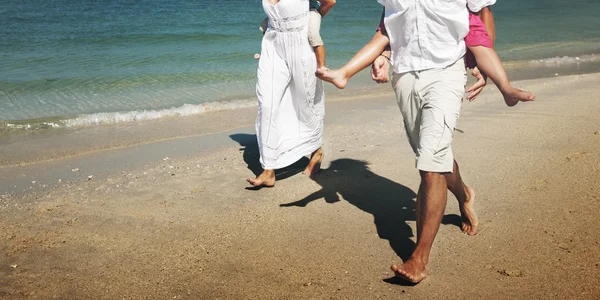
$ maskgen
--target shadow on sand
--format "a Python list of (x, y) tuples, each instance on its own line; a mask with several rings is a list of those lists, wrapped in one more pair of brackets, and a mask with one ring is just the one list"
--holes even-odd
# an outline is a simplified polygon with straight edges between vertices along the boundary
[[(313, 201), (323, 199), (328, 203), (334, 203), (342, 200), (339, 196), (361, 210), (373, 215), (377, 232), (380, 238), (388, 240), (392, 249), (404, 262), (408, 259), (414, 250), (415, 242), (411, 239), (414, 235), (412, 229), (407, 222), (416, 220), (416, 195), (414, 191), (405, 186), (373, 173), (368, 166), (368, 162), (351, 159), (338, 159), (331, 162), (328, 169), (322, 169), (321, 172), (312, 177), (322, 188), (318, 191), (300, 200), (290, 203), (279, 205), (283, 207), (304, 207)], [(234, 134), (229, 137), (239, 143), (243, 152), (243, 158), (249, 169), (257, 176), (263, 171), (259, 161), (259, 151), (255, 134)], [(282, 180), (303, 171), (310, 159), (304, 157), (294, 164), (284, 169), (277, 170), (277, 180)], [(449, 225), (461, 226), (461, 217), (455, 214), (443, 216), (442, 224)], [(383, 280), (388, 283), (402, 285), (415, 285), (394, 277)]]
[[(324, 169), (312, 178), (322, 187), (322, 189), (300, 200), (290, 203), (279, 205), (283, 207), (304, 207), (313, 201), (323, 199), (328, 203), (334, 203), (342, 200), (339, 196), (361, 210), (373, 215), (377, 232), (380, 238), (388, 240), (391, 247), (402, 260), (406, 261), (413, 252), (415, 244), (411, 238), (414, 236), (412, 229), (406, 221), (416, 221), (416, 195), (414, 191), (405, 186), (373, 173), (369, 168), (367, 162), (350, 159), (339, 159), (331, 162), (329, 169)], [(445, 215), (442, 223), (455, 225), (460, 227), (460, 217), (456, 215)], [(413, 285), (396, 278), (390, 278), (383, 281), (393, 284)]]
[[(249, 170), (257, 177), (263, 170), (259, 160), (260, 156), (257, 142), (257, 138), (255, 134), (233, 134), (229, 137), (240, 144), (240, 151), (243, 151), (243, 158)], [(276, 170), (276, 180), (282, 180), (302, 172), (307, 166), (309, 161), (309, 157), (303, 157), (295, 163), (283, 169)], [(257, 190), (261, 187), (249, 187), (250, 190)]]

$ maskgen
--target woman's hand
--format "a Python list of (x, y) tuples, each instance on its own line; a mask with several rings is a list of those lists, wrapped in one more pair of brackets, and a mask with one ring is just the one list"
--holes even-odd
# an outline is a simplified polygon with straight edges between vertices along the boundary
[(390, 66), (389, 62), (387, 58), (381, 55), (373, 62), (371, 69), (371, 75), (372, 79), (378, 83), (385, 83), (389, 81), (389, 76)]
[(336, 0), (320, 0), (320, 7), (318, 11), (323, 17), (329, 13), (329, 12), (333, 7), (336, 3)]

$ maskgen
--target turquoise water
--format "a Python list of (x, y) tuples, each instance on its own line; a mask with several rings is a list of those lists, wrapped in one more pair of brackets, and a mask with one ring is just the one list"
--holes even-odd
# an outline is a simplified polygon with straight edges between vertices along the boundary
[[(0, 8), (0, 121), (0, 126), (28, 128), (30, 124), (44, 124), (48, 127), (76, 124), (95, 124), (157, 118), (164, 116), (199, 113), (218, 104), (242, 99), (253, 100), (256, 66), (253, 54), (259, 52), (261, 35), (257, 28), (264, 15), (260, 1), (236, 0), (219, 1), (149, 0), (130, 1), (86, 0), (4, 0)], [(577, 62), (595, 61), (600, 49), (599, 21), (600, 1), (584, 0), (499, 0), (494, 9), (497, 25), (497, 49), (504, 62), (529, 62), (541, 64), (567, 64)], [(381, 7), (376, 1), (344, 0), (339, 2), (322, 24), (322, 34), (327, 46), (328, 64), (333, 67), (339, 66), (353, 55), (372, 35), (378, 23)]]

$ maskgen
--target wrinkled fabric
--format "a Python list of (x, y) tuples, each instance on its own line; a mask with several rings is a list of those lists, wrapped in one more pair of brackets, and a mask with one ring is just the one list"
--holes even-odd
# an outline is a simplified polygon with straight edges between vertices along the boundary
[(258, 114), (256, 124), (256, 130), (261, 164), (264, 169), (279, 169), (290, 165), (321, 147), (322, 141), (324, 110), (324, 95), (323, 82), (315, 76), (317, 65), (314, 52), (308, 41), (309, 5), (308, 0), (282, 0), (274, 5), (267, 0), (263, 0), (263, 7), (269, 19), (268, 28), (263, 38), (257, 74), (257, 83), (256, 90), (258, 101)]
[(393, 71), (398, 74), (406, 72), (440, 68), (444, 68), (451, 65), (464, 56), (466, 51), (464, 39), (469, 31), (469, 9), (476, 12), (484, 6), (492, 4), (496, 0), (377, 0), (385, 7), (384, 20), (385, 28), (390, 39), (390, 45), (392, 52)]

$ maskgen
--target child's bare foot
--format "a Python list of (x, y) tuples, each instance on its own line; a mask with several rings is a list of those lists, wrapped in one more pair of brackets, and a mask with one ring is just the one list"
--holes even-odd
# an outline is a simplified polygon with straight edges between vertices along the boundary
[(344, 89), (347, 84), (348, 80), (346, 77), (345, 73), (338, 69), (339, 70), (330, 70), (325, 67), (325, 69), (322, 68), (318, 68), (316, 73), (317, 77), (323, 80), (331, 83), (335, 86), (340, 89)]
[(261, 174), (254, 179), (252, 178), (248, 178), (247, 181), (252, 185), (256, 187), (273, 187), (275, 184), (276, 178), (275, 180), (275, 175), (274, 170), (264, 170)]
[(311, 155), (311, 158), (308, 165), (302, 173), (306, 175), (311, 176), (319, 172), (322, 160), (323, 160), (324, 154), (322, 147), (313, 152)]
[(529, 92), (525, 91), (515, 88), (512, 87), (506, 91), (502, 92), (506, 104), (510, 107), (514, 106), (520, 102), (525, 102), (534, 101), (535, 99), (535, 95)]
[(425, 268), (425, 264), (419, 262), (411, 258), (401, 265), (400, 266), (394, 265), (391, 266), (392, 271), (394, 271), (395, 275), (415, 284), (418, 283), (427, 277), (427, 272)]

